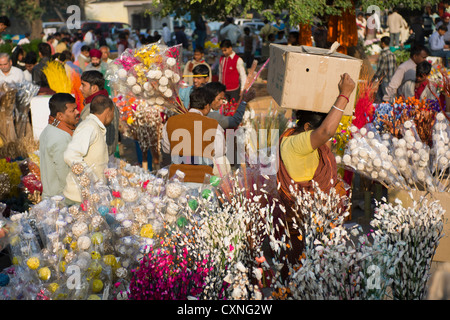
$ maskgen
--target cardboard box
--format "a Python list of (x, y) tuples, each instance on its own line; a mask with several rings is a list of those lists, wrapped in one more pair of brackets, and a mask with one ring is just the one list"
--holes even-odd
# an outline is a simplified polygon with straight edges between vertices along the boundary
[[(362, 60), (346, 55), (338, 53), (329, 53), (329, 50), (320, 48), (304, 46), (290, 46), (274, 44), (270, 44), (270, 58), (268, 72), (268, 78), (267, 89), (269, 93), (279, 105), (281, 107), (291, 109), (310, 110), (319, 112), (328, 113), (335, 102), (339, 94), (338, 85), (341, 74), (348, 73), (357, 84), (362, 64)], [(356, 96), (356, 87), (349, 99), (349, 104), (346, 108), (344, 114), (349, 115), (353, 114)]]
[(450, 192), (436, 192), (427, 194), (426, 191), (411, 190), (414, 200), (410, 198), (409, 192), (404, 190), (400, 190), (388, 189), (388, 201), (394, 204), (395, 199), (397, 198), (402, 201), (403, 207), (408, 207), (412, 206), (413, 201), (415, 200), (418, 201), (421, 197), (426, 195), (427, 201), (434, 201), (438, 200), (440, 205), (442, 206), (445, 211), (443, 219), (444, 224), (443, 231), (443, 236), (440, 240), (433, 261), (438, 261), (445, 262), (450, 261)]

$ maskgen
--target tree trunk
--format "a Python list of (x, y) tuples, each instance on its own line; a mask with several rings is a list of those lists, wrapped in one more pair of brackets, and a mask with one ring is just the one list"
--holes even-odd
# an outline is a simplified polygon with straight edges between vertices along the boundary
[(312, 32), (311, 25), (307, 23), (303, 24), (299, 24), (299, 37), (298, 42), (299, 40), (299, 45), (312, 46)]
[(86, 19), (86, 5), (90, 4), (88, 0), (80, 0), (80, 6), (81, 12), (80, 17), (81, 15), (81, 21), (87, 20)]
[[(30, 26), (31, 30), (30, 35), (30, 39), (37, 39), (41, 38), (41, 35), (40, 35), (43, 30), (42, 25), (42, 21), (41, 16), (39, 16), (34, 19), (30, 19)], [(35, 9), (40, 7), (40, 0), (33, 0)]]
[(36, 39), (41, 38), (41, 35), (40, 35), (43, 30), (42, 25), (42, 21), (39, 17), (39, 19), (32, 20), (30, 23), (31, 30), (30, 39)]
[(331, 16), (328, 22), (328, 34), (327, 41), (331, 44), (337, 41), (341, 44), (337, 51), (344, 54), (348, 54), (348, 49), (356, 46), (358, 41), (358, 37), (357, 32), (355, 10), (355, 6), (353, 3), (353, 7), (344, 11), (340, 16)]

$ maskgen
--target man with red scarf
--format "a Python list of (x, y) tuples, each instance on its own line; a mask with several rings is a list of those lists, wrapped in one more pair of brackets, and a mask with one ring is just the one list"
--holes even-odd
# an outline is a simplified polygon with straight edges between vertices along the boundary
[[(84, 120), (90, 113), (90, 103), (96, 96), (101, 95), (109, 97), (108, 91), (105, 88), (105, 80), (101, 72), (93, 70), (85, 71), (81, 76), (81, 87), (80, 89), (83, 96), (85, 98), (84, 103), (84, 107), (81, 113), (81, 120)], [(114, 109), (114, 118), (112, 122), (106, 128), (106, 142), (108, 146), (108, 154), (111, 155), (115, 152), (118, 144), (119, 132), (118, 134), (119, 120), (120, 115), (116, 106)]]
[(410, 97), (414, 97), (418, 100), (436, 100), (437, 95), (435, 91), (434, 87), (430, 82), (428, 78), (431, 72), (432, 66), (428, 61), (423, 61), (417, 65), (416, 70), (416, 76), (415, 80), (409, 80), (404, 83), (399, 89), (399, 96), (402, 96), (406, 99)]
[(43, 197), (46, 198), (56, 195), (62, 195), (66, 182), (66, 177), (71, 168), (64, 162), (64, 153), (72, 137), (75, 128), (79, 121), (80, 117), (77, 107), (75, 98), (71, 94), (65, 93), (56, 93), (50, 98), (49, 102), (50, 114), (47, 127), (43, 131), (39, 137), (40, 165), (41, 178), (43, 189)]

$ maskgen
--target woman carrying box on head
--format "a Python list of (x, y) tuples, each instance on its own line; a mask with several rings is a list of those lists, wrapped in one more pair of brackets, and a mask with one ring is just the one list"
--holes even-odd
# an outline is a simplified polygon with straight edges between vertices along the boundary
[(337, 167), (334, 155), (329, 146), (329, 141), (335, 134), (351, 95), (355, 87), (355, 83), (347, 73), (344, 73), (338, 85), (339, 94), (328, 114), (310, 111), (300, 110), (296, 111), (297, 123), (296, 127), (288, 129), (281, 135), (279, 147), (279, 169), (277, 173), (277, 181), (280, 185), (280, 197), (286, 210), (285, 219), (289, 227), (290, 236), (293, 248), (292, 257), (296, 262), (303, 249), (303, 245), (299, 238), (299, 232), (292, 225), (295, 214), (293, 210), (296, 199), (294, 195), (290, 193), (289, 187), (293, 181), (299, 190), (313, 192), (312, 179), (316, 182), (323, 192), (327, 193), (334, 187), (341, 196), (346, 192), (338, 181), (337, 172)]

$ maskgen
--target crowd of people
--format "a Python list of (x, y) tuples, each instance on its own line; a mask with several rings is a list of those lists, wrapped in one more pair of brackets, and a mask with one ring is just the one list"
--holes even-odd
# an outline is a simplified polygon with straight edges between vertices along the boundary
[[(366, 46), (376, 43), (380, 46), (381, 50), (374, 66), (375, 72), (371, 80), (379, 84), (375, 102), (386, 102), (393, 103), (397, 97), (407, 98), (414, 97), (419, 100), (428, 99), (434, 100), (438, 99), (444, 102), (445, 98), (442, 94), (438, 94), (435, 86), (428, 80), (433, 67), (428, 57), (440, 58), (442, 67), (448, 68), (448, 59), (450, 55), (450, 33), (448, 25), (450, 21), (450, 12), (448, 4), (442, 3), (444, 7), (425, 5), (422, 16), (403, 17), (395, 7), (381, 18), (377, 13), (370, 14), (361, 12), (357, 14), (356, 20), (359, 40)], [(393, 53), (398, 50), (409, 51), (409, 59), (403, 62), (397, 63), (397, 56)]]
[[(79, 203), (81, 198), (69, 168), (75, 163), (80, 162), (94, 168), (95, 175), (101, 179), (109, 158), (115, 153), (120, 140), (119, 123), (120, 115), (112, 100), (113, 96), (107, 89), (105, 74), (112, 60), (109, 46), (102, 43), (101, 38), (90, 30), (83, 37), (79, 34), (73, 39), (67, 34), (56, 33), (49, 36), (38, 44), (38, 57), (23, 51), (18, 43), (13, 52), (21, 54), (16, 61), (7, 53), (0, 54), (0, 82), (19, 83), (27, 79), (40, 87), (39, 94), (51, 95), (49, 102), (50, 115), (47, 126), (40, 135), (39, 141), (43, 194), (45, 198), (63, 194), (68, 205)], [(247, 71), (242, 58), (233, 50), (232, 41), (224, 38), (220, 44), (223, 55), (220, 59), (219, 73), (219, 81), (213, 81), (211, 68), (204, 58), (204, 52), (202, 46), (197, 46), (192, 61), (187, 61), (184, 71), (186, 86), (180, 90), (179, 95), (189, 112), (179, 117), (169, 118), (164, 130), (172, 128), (172, 123), (178, 123), (175, 127), (192, 125), (197, 118), (205, 123), (204, 130), (215, 126), (219, 135), (226, 128), (236, 128), (242, 120), (246, 105), (255, 95), (253, 89), (243, 94)], [(80, 89), (83, 100), (83, 108), (79, 108), (74, 97), (70, 94), (53, 91), (43, 70), (52, 61), (59, 61), (69, 73), (74, 72), (80, 75), (81, 83)], [(137, 42), (129, 41), (129, 32), (119, 33), (117, 48), (119, 52), (131, 48), (136, 48), (159, 39), (141, 36)], [(217, 111), (225, 101), (233, 99), (240, 102), (237, 112), (232, 116), (224, 116)], [(163, 140), (162, 150), (168, 165), (174, 164), (174, 159), (171, 153), (172, 141), (168, 138)], [(192, 175), (187, 174), (185, 182), (200, 182), (198, 171), (201, 166), (192, 167), (188, 164), (184, 170), (198, 172)], [(214, 157), (225, 155), (216, 147)], [(207, 168), (212, 168), (208, 159), (202, 159), (208, 162)], [(229, 167), (224, 166), (223, 172), (229, 171)], [(170, 39), (167, 44), (173, 44)], [(24, 65), (19, 65), (22, 60)]]

